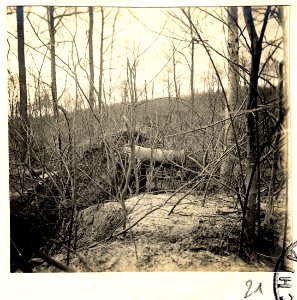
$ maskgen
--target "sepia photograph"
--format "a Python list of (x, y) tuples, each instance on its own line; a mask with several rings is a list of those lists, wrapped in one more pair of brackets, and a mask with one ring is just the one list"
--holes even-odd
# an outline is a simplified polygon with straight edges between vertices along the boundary
[(6, 6), (6, 45), (8, 156), (9, 161), (10, 273), (119, 272), (292, 272), (292, 263), (285, 254), (292, 241), (292, 210), (289, 190), (290, 138), (289, 30), (290, 7), (281, 5), (245, 6), (209, 6), (151, 7), (26, 5)]

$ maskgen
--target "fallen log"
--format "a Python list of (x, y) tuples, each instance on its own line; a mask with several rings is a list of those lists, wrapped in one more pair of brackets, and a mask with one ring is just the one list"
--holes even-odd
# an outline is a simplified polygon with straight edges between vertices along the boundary
[[(154, 149), (150, 148), (147, 148), (136, 145), (135, 148), (135, 158), (145, 161), (150, 161), (152, 160), (163, 164), (166, 163), (175, 163), (183, 165), (185, 161), (185, 151), (183, 150), (167, 150), (159, 148)], [(127, 154), (131, 154), (131, 147), (126, 145), (123, 148), (123, 152)]]

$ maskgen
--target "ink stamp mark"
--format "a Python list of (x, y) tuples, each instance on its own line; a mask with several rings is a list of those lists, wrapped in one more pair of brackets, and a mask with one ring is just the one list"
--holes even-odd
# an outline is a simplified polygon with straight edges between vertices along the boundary
[(294, 291), (296, 291), (296, 283), (295, 268), (297, 264), (297, 241), (291, 243), (282, 254), (278, 260), (275, 267), (274, 271), (273, 282), (273, 289), (274, 295), (276, 300), (291, 300), (295, 299)]

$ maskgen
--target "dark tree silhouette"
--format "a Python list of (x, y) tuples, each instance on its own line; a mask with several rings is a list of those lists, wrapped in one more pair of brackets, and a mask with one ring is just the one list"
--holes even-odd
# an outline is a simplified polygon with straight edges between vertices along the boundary
[(22, 138), (21, 141), (21, 150), (20, 155), (23, 160), (27, 159), (26, 158), (27, 148), (27, 133), (28, 123), (27, 100), (26, 74), (25, 56), (24, 47), (24, 13), (23, 6), (17, 6), (16, 14), (17, 18), (17, 25), (18, 47), (18, 53), (19, 75), (20, 99), (20, 107), (21, 127), (20, 129)]

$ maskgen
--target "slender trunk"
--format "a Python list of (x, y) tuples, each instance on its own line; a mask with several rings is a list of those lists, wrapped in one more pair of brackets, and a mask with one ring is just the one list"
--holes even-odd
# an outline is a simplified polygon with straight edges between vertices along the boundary
[[(238, 75), (239, 48), (238, 25), (238, 17), (237, 6), (234, 7), (229, 7), (228, 10), (228, 55), (229, 59), (228, 70), (228, 82), (227, 99), (229, 106), (225, 104), (225, 118), (229, 118), (229, 108), (231, 112), (235, 111), (238, 101), (239, 76)], [(220, 175), (224, 183), (228, 184), (233, 174), (232, 174), (234, 162), (233, 156), (234, 155), (230, 154), (223, 159), (220, 171)], [(224, 130), (224, 141), (223, 150), (225, 151), (231, 147), (235, 144), (235, 134), (234, 129), (237, 129), (231, 126), (231, 121), (225, 123)], [(235, 119), (233, 124), (236, 125)]]
[(138, 172), (136, 164), (135, 153), (135, 141), (136, 123), (135, 108), (135, 104), (137, 100), (136, 81), (136, 63), (134, 60), (133, 65), (131, 69), (130, 63), (128, 58), (127, 60), (127, 77), (130, 93), (130, 125), (131, 125), (129, 133), (130, 135), (131, 157), (130, 156), (131, 162), (131, 168), (134, 172), (135, 181), (136, 189), (136, 194), (138, 194), (139, 190), (139, 181)]
[[(274, 142), (273, 145), (274, 150), (272, 162), (272, 166), (270, 183), (268, 195), (268, 199), (267, 203), (265, 219), (264, 223), (267, 228), (270, 226), (270, 222), (273, 211), (274, 201), (274, 188), (276, 176), (277, 169), (278, 165), (280, 151), (282, 157), (285, 158), (284, 155), (280, 149), (281, 137), (282, 133), (280, 128), (276, 133), (276, 137)], [(279, 82), (278, 89), (279, 101), (279, 105), (277, 109), (278, 111), (278, 118), (280, 121), (281, 115), (283, 113), (284, 107), (283, 101), (284, 99), (284, 85), (283, 62), (281, 62), (279, 66)], [(286, 166), (283, 166), (283, 170), (285, 170)]]
[[(126, 181), (123, 189), (120, 195), (120, 203), (123, 209), (124, 215), (125, 220), (123, 224), (123, 228), (125, 231), (126, 225), (127, 211), (124, 199), (128, 189), (131, 177), (131, 176), (135, 176), (136, 190), (137, 194), (139, 190), (139, 181), (138, 172), (136, 167), (135, 150), (135, 129), (136, 125), (135, 110), (135, 103), (137, 98), (136, 87), (136, 65), (135, 61), (132, 68), (130, 65), (129, 59), (127, 57), (127, 83), (130, 95), (130, 99), (129, 112), (130, 121), (125, 116), (124, 118), (129, 136), (130, 148), (130, 156), (128, 168), (126, 175)], [(134, 174), (131, 173), (134, 172)]]
[[(247, 145), (247, 180), (246, 184), (247, 188), (246, 195), (247, 208), (244, 214), (246, 213), (245, 224), (245, 240), (249, 245), (253, 245), (255, 241), (255, 226), (257, 206), (257, 183), (254, 169), (257, 162), (257, 134), (258, 136), (257, 127), (257, 112), (255, 113), (248, 113), (246, 123)], [(258, 88), (258, 74), (259, 70), (260, 58), (261, 52), (252, 56), (252, 66), (250, 78), (250, 87), (249, 98), (246, 109), (249, 110), (253, 110), (257, 108), (258, 96), (257, 90)]]
[(93, 22), (94, 24), (93, 8), (91, 5), (89, 8), (89, 29), (88, 33), (89, 53), (89, 68), (90, 76), (89, 97), (89, 103), (90, 107), (89, 116), (89, 128), (90, 140), (91, 140), (94, 134), (94, 122), (93, 115), (95, 103), (94, 90), (94, 68), (93, 47)]
[(89, 97), (90, 105), (91, 109), (94, 109), (94, 68), (93, 49), (93, 25), (94, 21), (93, 14), (93, 6), (89, 7), (89, 34), (88, 38), (89, 46), (89, 62), (90, 80), (90, 84)]
[(278, 134), (274, 143), (274, 147), (275, 149), (273, 155), (272, 163), (272, 167), (270, 179), (270, 184), (268, 194), (268, 198), (267, 202), (266, 213), (264, 223), (265, 227), (268, 228), (270, 227), (270, 222), (273, 210), (274, 200), (274, 189), (276, 172), (277, 168), (278, 156), (279, 152), (278, 154), (279, 148), (278, 150), (279, 138), (279, 134)]
[(195, 98), (194, 91), (194, 41), (192, 38), (191, 45), (191, 74), (190, 78), (191, 82), (191, 98), (192, 110), (194, 110), (194, 96)]
[[(191, 40), (191, 48), (190, 53), (191, 57), (190, 74), (190, 84), (191, 102), (191, 107), (192, 111), (191, 115), (192, 121), (193, 123), (194, 111), (194, 97), (195, 99), (194, 90), (194, 50), (195, 42), (193, 36), (194, 35), (193, 30), (193, 25), (191, 21), (189, 21), (190, 30)], [(188, 9), (188, 15), (190, 19), (191, 17), (191, 12), (189, 7)]]
[(24, 25), (23, 6), (17, 6), (17, 25), (18, 47), (18, 53), (19, 75), (20, 101), (20, 106), (21, 128), (20, 128), (22, 138), (21, 139), (21, 159), (25, 161), (27, 153), (28, 129), (28, 115), (27, 98), (26, 75), (25, 55), (24, 48)]
[[(133, 104), (134, 107), (134, 105), (138, 100), (137, 88), (136, 71), (136, 64), (135, 60), (133, 64), (132, 73), (133, 86), (134, 96), (133, 94), (134, 99), (131, 99), (131, 100)], [(136, 123), (136, 118), (135, 121)]]
[(170, 107), (171, 99), (171, 94), (170, 81), (170, 77), (168, 72), (167, 84), (168, 96), (168, 102), (169, 100), (168, 104)]
[(109, 73), (109, 100), (111, 104), (112, 98), (112, 76), (113, 64), (112, 66), (113, 60), (113, 56), (114, 42), (114, 38), (115, 34), (116, 24), (120, 10), (119, 8), (118, 8), (113, 20), (112, 31), (112, 36), (110, 48), (110, 56)]
[(68, 267), (70, 263), (70, 251), (72, 242), (73, 230), (74, 232), (74, 240), (72, 248), (76, 249), (76, 237), (77, 229), (76, 220), (77, 210), (76, 201), (77, 197), (76, 193), (77, 187), (76, 158), (76, 117), (77, 109), (78, 95), (77, 78), (76, 81), (76, 96), (74, 113), (73, 120), (72, 129), (73, 127), (72, 137), (69, 143), (69, 152), (70, 156), (69, 165), (70, 176), (71, 194), (71, 211), (69, 228), (68, 239), (68, 247), (66, 261)]
[(177, 82), (176, 68), (175, 51), (175, 47), (173, 46), (172, 58), (173, 64), (173, 75), (174, 83), (175, 93), (175, 97), (178, 98), (180, 97), (179, 92), (179, 90)]
[(59, 121), (58, 101), (57, 96), (56, 70), (56, 63), (55, 56), (56, 58), (55, 47), (55, 37), (54, 16), (54, 7), (50, 6), (48, 9), (49, 30), (50, 38), (50, 45), (51, 67), (51, 88), (53, 105), (54, 119), (55, 117), (56, 127), (57, 133), (55, 138), (58, 143), (58, 151), (61, 155), (62, 146), (61, 139), (61, 135)]
[[(77, 188), (77, 178), (76, 167), (77, 163), (76, 156), (76, 119), (79, 95), (78, 91), (79, 89), (78, 84), (77, 69), (77, 65), (74, 65), (75, 83), (75, 102), (74, 113), (72, 119), (72, 129), (73, 127), (72, 134), (69, 129), (69, 167), (70, 178), (71, 200), (71, 208), (69, 228), (68, 235), (68, 246), (66, 260), (67, 266), (69, 266), (70, 260), (71, 248), (76, 249), (77, 235), (77, 225), (76, 221), (77, 211), (77, 206), (76, 204), (77, 196), (76, 192)], [(77, 13), (75, 16), (75, 30), (73, 38), (73, 41), (75, 41), (77, 30)], [(69, 128), (70, 128), (70, 120), (68, 119)], [(67, 118), (66, 110), (65, 113), (65, 118)]]
[(103, 103), (102, 99), (103, 89), (103, 70), (104, 60), (103, 56), (104, 52), (103, 48), (104, 36), (104, 9), (102, 6), (100, 11), (101, 13), (101, 25), (100, 44), (100, 57), (99, 76), (99, 88), (98, 93), (99, 91), (98, 100), (98, 104), (100, 120), (101, 120)]
[(247, 188), (246, 193), (243, 212), (242, 231), (240, 246), (242, 252), (244, 242), (248, 249), (252, 248), (256, 239), (256, 223), (257, 201), (257, 192), (258, 186), (255, 174), (257, 174), (256, 170), (259, 166), (257, 161), (259, 148), (258, 147), (258, 112), (251, 112), (257, 108), (258, 102), (258, 83), (260, 63), (262, 51), (262, 43), (267, 24), (270, 11), (270, 7), (268, 7), (265, 13), (263, 24), (260, 37), (258, 37), (254, 24), (251, 7), (244, 7), (243, 10), (245, 20), (251, 43), (251, 68), (250, 75), (249, 96), (246, 107), (247, 111), (250, 111), (247, 115), (246, 125), (247, 141), (247, 180), (246, 184)]

